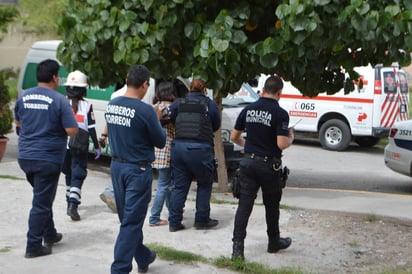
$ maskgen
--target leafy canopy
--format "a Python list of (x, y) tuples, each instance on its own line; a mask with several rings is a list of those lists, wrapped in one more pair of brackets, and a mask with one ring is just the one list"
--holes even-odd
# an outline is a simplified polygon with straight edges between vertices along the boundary
[[(177, 76), (198, 76), (206, 80), (208, 85), (222, 96), (239, 89), (242, 83), (262, 73), (275, 73), (290, 81), (305, 95), (313, 96), (325, 92), (333, 94), (343, 87), (348, 91), (353, 88), (353, 80), (359, 76), (352, 69), (357, 66), (380, 63), (388, 65), (395, 61), (402, 65), (410, 65), (412, 45), (412, 0), (316, 0), (310, 1), (300, 0), (278, 1), (254, 0), (226, 0), (214, 1), (192, 0), (88, 0), (82, 1), (70, 0), (58, 24), (64, 43), (60, 58), (66, 66), (82, 70), (91, 78), (92, 83), (102, 86), (123, 81), (130, 66), (138, 63), (147, 65), (155, 78), (171, 79)], [(346, 70), (352, 79), (346, 81), (342, 68)]]
[(68, 1), (66, 0), (19, 0), (18, 8), (20, 12), (19, 22), (21, 25), (20, 31), (26, 34), (47, 35), (53, 37), (57, 35), (58, 28), (57, 23), (58, 19), (62, 14), (64, 7)]
[(9, 24), (13, 22), (19, 14), (17, 9), (15, 6), (7, 5), (1, 5), (0, 3), (0, 41), (4, 38), (3, 35), (7, 33)]

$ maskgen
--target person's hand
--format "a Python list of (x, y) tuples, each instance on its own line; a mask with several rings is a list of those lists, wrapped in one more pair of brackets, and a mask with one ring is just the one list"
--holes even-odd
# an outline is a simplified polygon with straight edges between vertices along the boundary
[(100, 158), (101, 154), (101, 150), (98, 148), (96, 149), (95, 150), (95, 158), (94, 159), (96, 160)]
[(162, 109), (162, 104), (158, 103), (153, 106), (159, 120), (163, 119), (162, 118), (162, 113), (163, 107)]

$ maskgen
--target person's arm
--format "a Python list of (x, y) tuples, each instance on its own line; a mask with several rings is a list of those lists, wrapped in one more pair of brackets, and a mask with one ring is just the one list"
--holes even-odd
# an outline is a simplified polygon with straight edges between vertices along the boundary
[(150, 115), (149, 112), (147, 116), (148, 122), (148, 127), (150, 138), (155, 147), (159, 148), (163, 148), (165, 146), (166, 142), (166, 132), (161, 125), (159, 120), (158, 119), (157, 114), (154, 109), (152, 109)]
[(108, 137), (107, 139), (108, 135), (108, 130), (107, 123), (104, 128), (103, 133), (101, 135), (101, 139), (104, 143), (106, 147), (108, 139)]
[(283, 150), (291, 146), (294, 140), (294, 130), (295, 129), (291, 128), (289, 130), (289, 135), (287, 136), (282, 136), (278, 135), (277, 138), (277, 144), (279, 149), (282, 150)]
[(231, 135), (230, 137), (231, 141), (240, 146), (244, 147), (245, 144), (245, 140), (243, 136), (242, 135), (242, 131), (234, 129), (231, 131)]
[(74, 136), (76, 135), (78, 131), (78, 127), (75, 127), (71, 128), (65, 128), (65, 130), (68, 136)]
[(93, 106), (90, 104), (89, 110), (87, 114), (88, 124), (88, 131), (91, 138), (93, 142), (94, 146), (95, 149), (99, 149), (99, 143), (98, 143), (96, 131), (95, 126), (96, 123), (94, 117), (93, 110)]

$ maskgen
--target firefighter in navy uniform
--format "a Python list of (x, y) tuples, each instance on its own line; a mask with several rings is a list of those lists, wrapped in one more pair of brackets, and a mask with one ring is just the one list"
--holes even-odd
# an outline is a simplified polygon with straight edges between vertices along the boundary
[(213, 137), (215, 132), (220, 128), (221, 120), (217, 104), (205, 96), (206, 90), (205, 82), (200, 79), (195, 79), (191, 84), (190, 91), (185, 98), (177, 100), (169, 106), (170, 121), (175, 123), (175, 138), (172, 142), (171, 147), (171, 165), (172, 181), (173, 187), (171, 193), (169, 205), (169, 232), (175, 232), (183, 229), (186, 227), (182, 224), (183, 210), (192, 179), (196, 179), (198, 184), (197, 186), (196, 209), (194, 227), (198, 229), (208, 229), (216, 226), (218, 221), (210, 218), (210, 200), (213, 182), (213, 177), (215, 166)]
[[(282, 173), (282, 166), (281, 159), (282, 151), (292, 144), (294, 137), (293, 128), (289, 129), (289, 117), (287, 112), (278, 105), (283, 87), (283, 82), (279, 76), (271, 76), (266, 81), (263, 90), (263, 96), (253, 103), (247, 106), (242, 110), (237, 119), (230, 139), (235, 143), (244, 147), (245, 155), (241, 160), (239, 169), (240, 191), (238, 206), (235, 217), (233, 236), (233, 246), (232, 259), (244, 259), (244, 240), (247, 234), (246, 230), (248, 222), (259, 188), (262, 189), (263, 202), (265, 207), (268, 241), (267, 253), (275, 253), (279, 250), (288, 248), (293, 240), (289, 238), (281, 238), (279, 228), (279, 207), (282, 194), (282, 188), (280, 180)], [(246, 138), (241, 137), (244, 131), (248, 134)]]

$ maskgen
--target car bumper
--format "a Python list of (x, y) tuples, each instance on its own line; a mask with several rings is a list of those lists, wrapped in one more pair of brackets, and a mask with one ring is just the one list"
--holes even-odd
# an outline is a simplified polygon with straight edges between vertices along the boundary
[(407, 176), (412, 176), (411, 171), (412, 154), (410, 150), (400, 148), (391, 143), (390, 143), (385, 147), (384, 152), (384, 161), (386, 166), (392, 170), (399, 173), (403, 174)]

